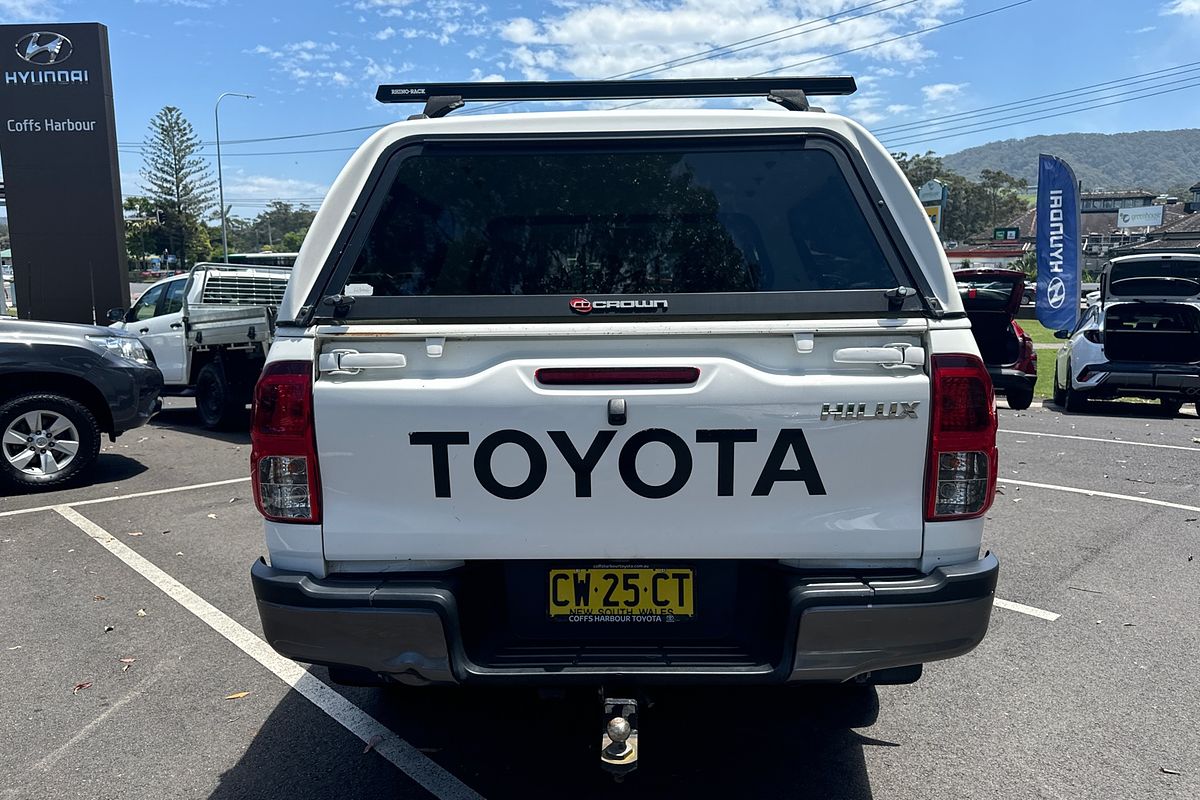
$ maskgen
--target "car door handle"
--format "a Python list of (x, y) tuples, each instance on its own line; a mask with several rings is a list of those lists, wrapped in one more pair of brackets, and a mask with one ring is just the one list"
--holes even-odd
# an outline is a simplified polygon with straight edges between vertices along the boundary
[(893, 345), (881, 347), (854, 347), (837, 349), (834, 354), (834, 361), (841, 363), (875, 364), (888, 368), (914, 368), (925, 364), (925, 349), (919, 346)]
[(362, 353), (352, 350), (338, 350), (321, 354), (318, 361), (320, 371), (325, 372), (347, 374), (357, 374), (360, 370), (371, 369), (397, 369), (406, 367), (407, 361), (405, 354), (384, 352), (374, 353)]
[(149, 332), (149, 328), (140, 328), (138, 332), (141, 334), (148, 334)]
[(172, 329), (179, 329), (183, 327), (182, 323), (180, 322), (176, 322), (178, 323), (172, 323), (169, 327)]

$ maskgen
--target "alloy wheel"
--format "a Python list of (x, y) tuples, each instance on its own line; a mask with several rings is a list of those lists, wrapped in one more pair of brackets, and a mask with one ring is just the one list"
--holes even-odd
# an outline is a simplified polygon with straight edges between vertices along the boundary
[(4, 431), (0, 447), (6, 460), (16, 469), (31, 476), (47, 476), (56, 474), (67, 468), (74, 460), (80, 448), (80, 435), (75, 425), (62, 413), (42, 409), (28, 412), (13, 419)]

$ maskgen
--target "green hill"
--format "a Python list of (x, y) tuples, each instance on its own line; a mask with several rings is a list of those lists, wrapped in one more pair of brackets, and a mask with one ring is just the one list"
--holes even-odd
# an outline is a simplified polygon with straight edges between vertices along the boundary
[(1074, 169), (1085, 190), (1142, 188), (1154, 191), (1179, 191), (1200, 181), (1200, 128), (1166, 131), (1144, 131), (1112, 134), (1076, 133), (1037, 136), (993, 142), (944, 156), (944, 165), (974, 180), (981, 169), (997, 169), (1035, 183), (1038, 154), (1045, 153), (1063, 157)]

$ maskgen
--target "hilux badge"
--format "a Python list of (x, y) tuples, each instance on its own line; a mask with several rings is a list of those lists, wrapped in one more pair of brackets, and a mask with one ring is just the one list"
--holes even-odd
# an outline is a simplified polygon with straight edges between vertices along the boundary
[(894, 419), (917, 418), (918, 401), (906, 402), (900, 402), (856, 403), (826, 403), (821, 406), (820, 420), (833, 419)]

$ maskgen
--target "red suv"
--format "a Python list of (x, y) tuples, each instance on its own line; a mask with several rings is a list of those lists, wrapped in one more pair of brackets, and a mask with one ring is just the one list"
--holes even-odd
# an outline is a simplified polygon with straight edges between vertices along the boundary
[(1004, 394), (1011, 409), (1022, 410), (1028, 408), (1032, 402), (1037, 375), (1036, 352), (1031, 339), (1016, 322), (1015, 317), (1022, 301), (1025, 285), (1025, 275), (1022, 271), (994, 268), (956, 270), (954, 274), (965, 310), (972, 324), (972, 330), (997, 394)]

